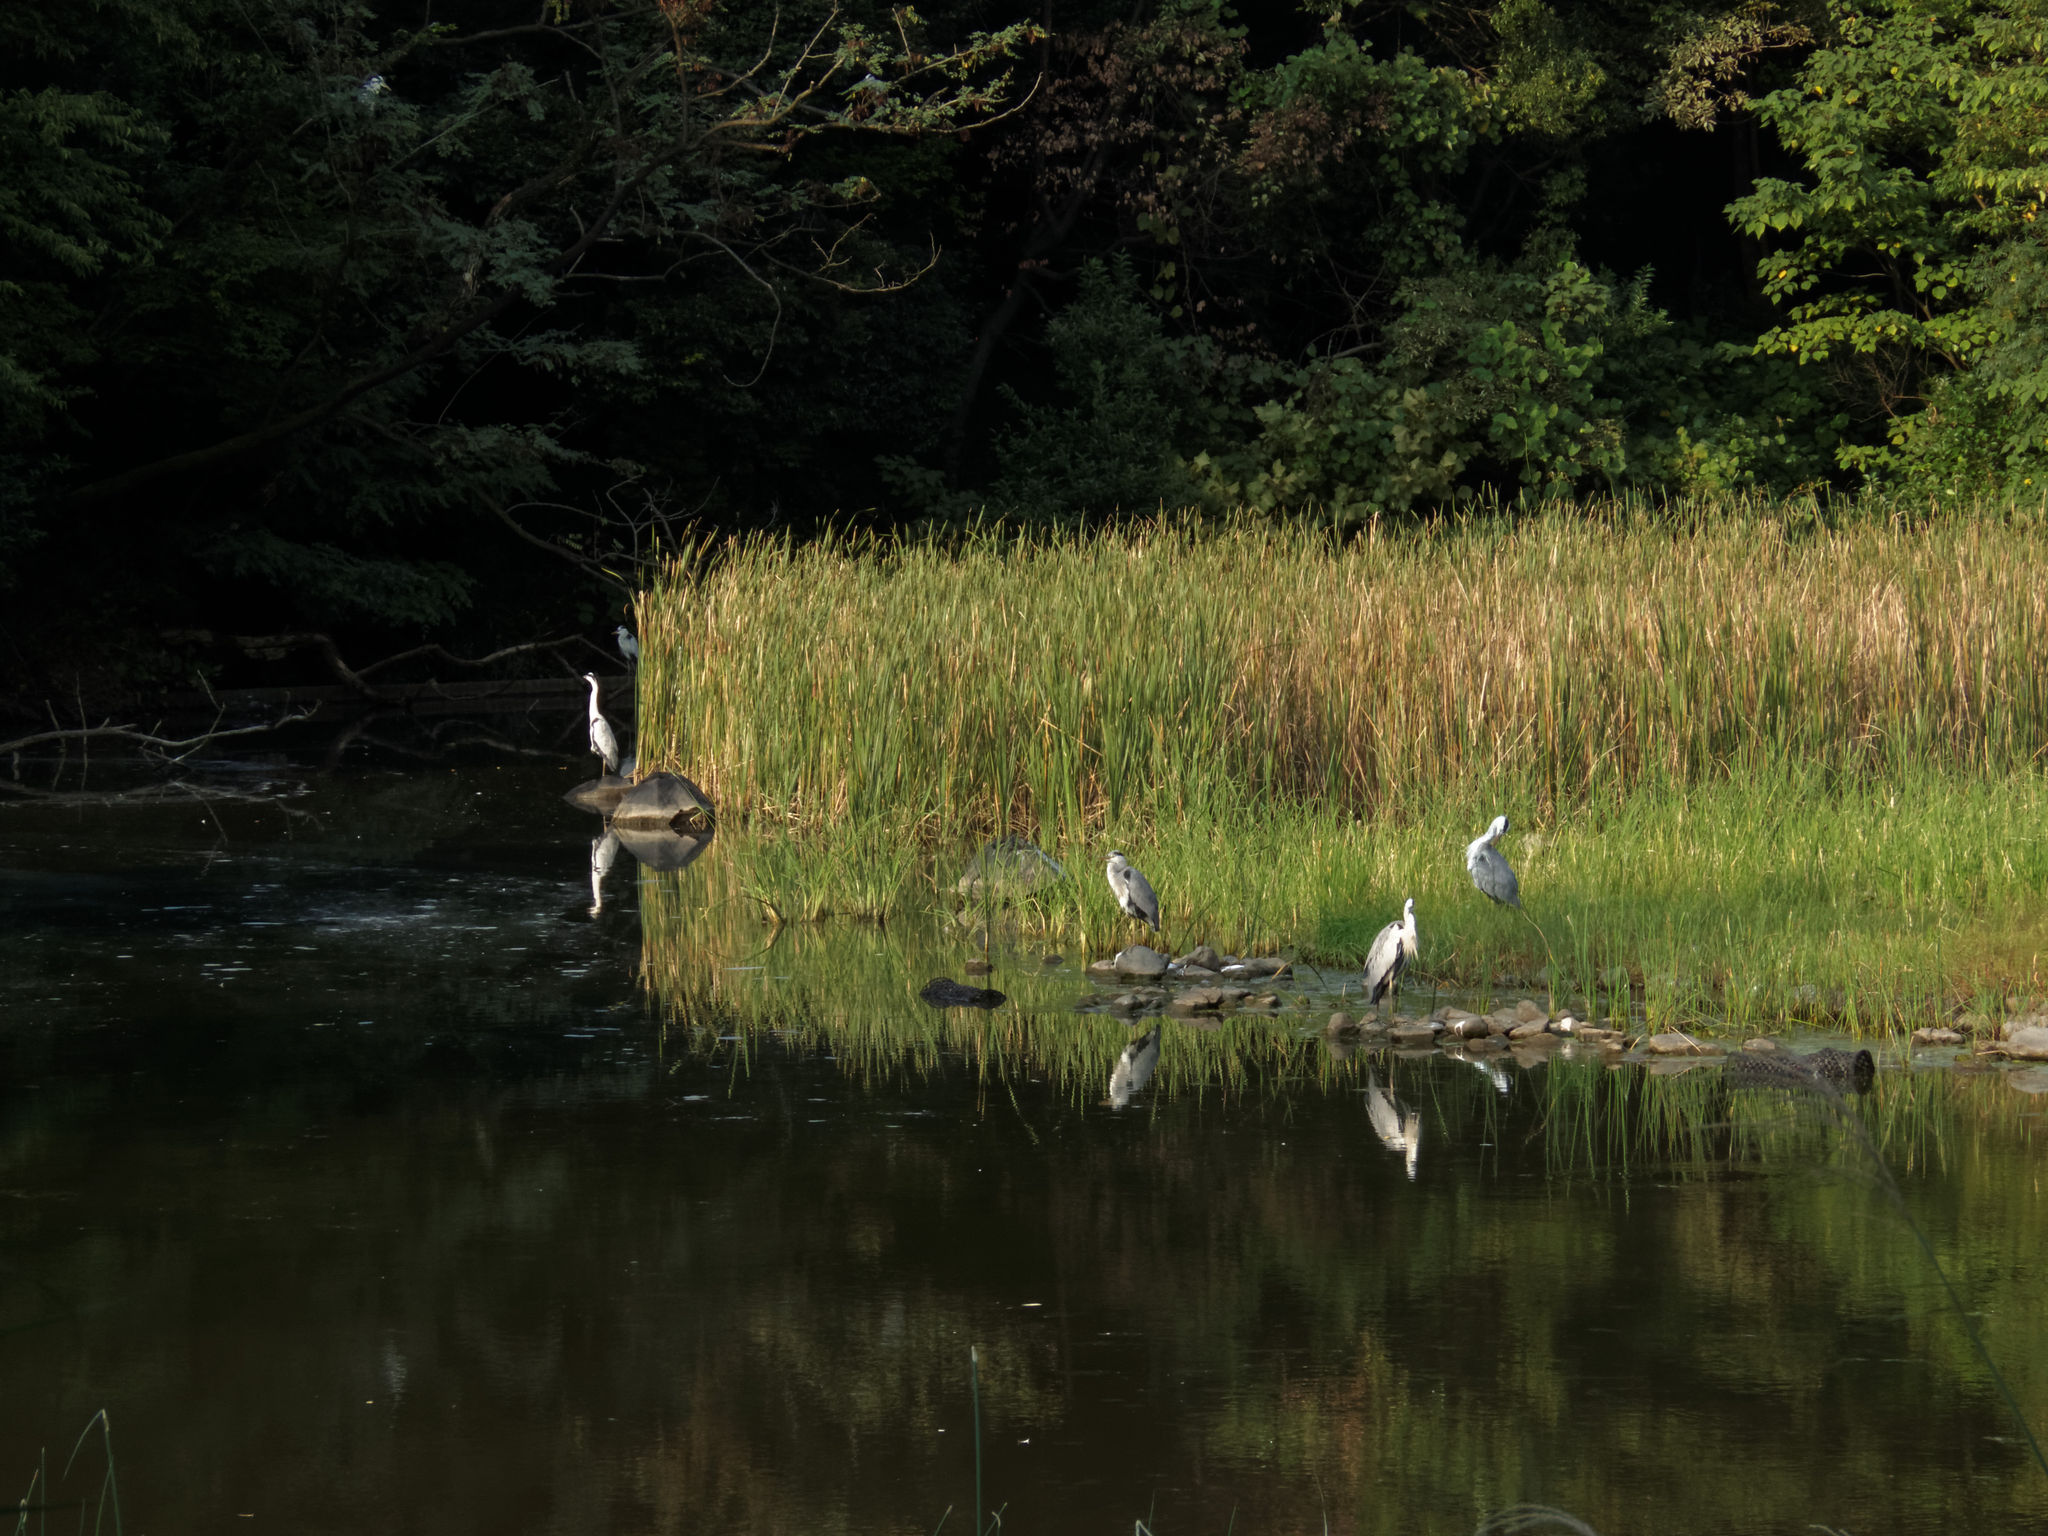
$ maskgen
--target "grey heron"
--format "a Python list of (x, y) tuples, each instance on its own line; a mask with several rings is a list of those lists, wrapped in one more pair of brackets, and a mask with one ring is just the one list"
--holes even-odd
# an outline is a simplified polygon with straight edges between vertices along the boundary
[(1131, 866), (1120, 851), (1111, 851), (1106, 866), (1106, 878), (1122, 912), (1148, 924), (1153, 932), (1159, 932), (1159, 904), (1155, 893), (1143, 874)]
[(593, 673), (584, 673), (583, 678), (589, 685), (588, 722), (590, 747), (603, 761), (607, 773), (615, 773), (620, 760), (620, 752), (616, 736), (610, 724), (601, 713), (599, 703), (599, 681)]
[(1521, 906), (1516, 875), (1495, 845), (1509, 829), (1509, 818), (1504, 814), (1496, 817), (1483, 835), (1468, 845), (1466, 859), (1468, 871), (1476, 888), (1496, 902), (1517, 908)]
[(1366, 1092), (1368, 1120), (1385, 1149), (1404, 1154), (1407, 1175), (1411, 1183), (1416, 1179), (1422, 1126), (1419, 1112), (1408, 1108), (1378, 1083), (1376, 1076), (1369, 1072)]
[(615, 633), (617, 648), (630, 665), (637, 665), (640, 654), (640, 648), (636, 638), (626, 625), (621, 624), (616, 627)]
[(381, 74), (371, 74), (361, 81), (358, 88), (358, 100), (367, 103), (372, 103), (378, 95), (390, 92), (390, 87)]
[(1418, 953), (1418, 933), (1414, 912), (1413, 897), (1406, 899), (1402, 918), (1385, 926), (1375, 938), (1364, 964), (1363, 979), (1369, 1002), (1376, 1006), (1391, 993), (1397, 994), (1400, 977)]
[(1128, 1042), (1112, 1072), (1108, 1092), (1111, 1107), (1120, 1109), (1127, 1106), (1133, 1096), (1145, 1087), (1155, 1070), (1159, 1053), (1161, 1029), (1155, 1024), (1147, 1034)]

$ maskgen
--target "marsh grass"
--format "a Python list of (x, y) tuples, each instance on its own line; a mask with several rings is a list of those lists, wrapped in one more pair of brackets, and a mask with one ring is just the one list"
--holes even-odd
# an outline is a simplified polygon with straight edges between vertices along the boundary
[[(783, 916), (890, 916), (949, 904), (952, 874), (979, 839), (1005, 831), (1035, 837), (1076, 875), (1026, 913), (1051, 938), (1104, 950), (1129, 940), (1096, 873), (1109, 846), (1123, 847), (1162, 893), (1169, 939), (1352, 963), (1409, 894), (1423, 915), (1425, 974), (1447, 985), (1541, 984), (1604, 1005), (1624, 996), (1657, 1016), (1740, 1025), (1813, 1014), (1880, 1029), (2042, 984), (2047, 889), (2048, 534), (2016, 517), (1844, 518), (1758, 506), (1680, 515), (1619, 506), (1344, 536), (1296, 525), (1163, 521), (1087, 537), (969, 538), (955, 543), (735, 542), (703, 566), (672, 569), (641, 604), (641, 761), (681, 768), (708, 786)], [(1470, 890), (1461, 849), (1501, 809), (1534, 928)]]

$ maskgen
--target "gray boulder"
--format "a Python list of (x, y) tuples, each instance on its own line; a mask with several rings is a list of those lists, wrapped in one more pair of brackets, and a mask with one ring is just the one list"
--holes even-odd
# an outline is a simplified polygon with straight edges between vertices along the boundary
[(612, 815), (615, 825), (667, 826), (682, 816), (701, 817), (707, 824), (716, 818), (714, 811), (697, 786), (681, 774), (655, 773), (633, 786), (619, 799)]
[(1168, 957), (1144, 945), (1133, 945), (1115, 956), (1115, 971), (1119, 976), (1149, 979), (1164, 976), (1169, 962)]

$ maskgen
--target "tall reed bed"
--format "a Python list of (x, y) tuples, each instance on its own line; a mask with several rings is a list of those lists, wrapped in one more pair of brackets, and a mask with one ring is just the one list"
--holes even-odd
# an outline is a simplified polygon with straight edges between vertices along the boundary
[(1500, 802), (1532, 818), (1667, 787), (1792, 768), (1866, 777), (1909, 764), (2002, 775), (2040, 763), (2048, 729), (2048, 534), (1990, 518), (1801, 527), (1757, 509), (1688, 519), (1597, 509), (1342, 536), (1299, 525), (1163, 521), (1092, 536), (973, 537), (960, 543), (736, 541), (700, 568), (670, 570), (642, 602), (641, 759), (704, 779), (727, 814), (810, 827), (881, 815), (903, 828), (1027, 831), (1050, 840), (1242, 815), (1266, 805), (1314, 803), (1375, 821), (1408, 821), (1449, 800), (1468, 815)]

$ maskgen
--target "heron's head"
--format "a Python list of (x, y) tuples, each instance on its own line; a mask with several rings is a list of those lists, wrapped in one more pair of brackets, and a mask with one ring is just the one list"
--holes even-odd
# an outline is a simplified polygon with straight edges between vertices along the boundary
[(1120, 851), (1113, 850), (1108, 855), (1107, 861), (1110, 867), (1115, 867), (1123, 865), (1127, 862), (1124, 854)]
[(1508, 815), (1502, 814), (1495, 818), (1489, 830), (1489, 838), (1497, 838), (1505, 834), (1509, 830), (1510, 824)]
[(1413, 923), (1415, 907), (1414, 898), (1410, 897), (1404, 901), (1404, 922)]
[(594, 673), (587, 672), (582, 675), (582, 680), (595, 686), (598, 681)]

